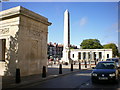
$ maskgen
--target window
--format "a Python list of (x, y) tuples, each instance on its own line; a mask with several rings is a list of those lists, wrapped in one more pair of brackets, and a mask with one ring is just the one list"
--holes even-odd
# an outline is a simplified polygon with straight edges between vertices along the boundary
[(91, 57), (90, 52), (88, 52), (88, 59), (92, 58)]
[(102, 56), (102, 52), (99, 52), (99, 57), (101, 60)]
[(84, 61), (86, 58), (86, 54), (87, 53), (83, 52), (83, 57)]
[(94, 60), (96, 60), (96, 52), (94, 52)]
[(5, 60), (5, 53), (6, 43), (6, 39), (1, 39), (0, 42), (0, 60)]
[(109, 58), (109, 54), (107, 54), (107, 58)]
[(73, 53), (73, 57), (74, 59), (74, 55)]
[(81, 59), (81, 52), (79, 52), (78, 55), (78, 59)]

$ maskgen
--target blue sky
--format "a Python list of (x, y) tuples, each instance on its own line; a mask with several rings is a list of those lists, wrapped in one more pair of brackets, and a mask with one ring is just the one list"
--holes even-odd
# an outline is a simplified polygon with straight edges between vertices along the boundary
[(118, 3), (116, 2), (20, 2), (7, 2), (2, 4), (2, 10), (8, 9), (19, 5), (24, 7), (45, 17), (48, 18), (49, 22), (53, 23), (51, 24), (53, 25), (49, 26), (48, 41), (49, 42), (63, 43), (63, 37), (64, 25), (63, 27), (64, 21), (64, 12), (67, 8), (69, 10), (70, 16), (70, 38), (71, 44), (73, 44), (79, 46), (81, 42), (85, 39), (99, 39), (102, 45), (104, 44), (113, 43), (118, 44)]

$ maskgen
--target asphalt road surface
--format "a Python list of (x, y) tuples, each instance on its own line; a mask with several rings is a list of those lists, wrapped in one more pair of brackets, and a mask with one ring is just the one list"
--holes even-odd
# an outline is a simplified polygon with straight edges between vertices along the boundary
[(91, 81), (91, 74), (90, 74), (92, 70), (85, 70), (87, 71), (78, 72), (63, 76), (58, 77), (53, 79), (50, 79), (45, 81), (32, 84), (27, 86), (21, 87), (22, 88), (73, 88), (75, 90), (79, 90), (81, 88), (120, 88), (120, 81), (117, 83), (108, 83), (110, 82), (106, 83), (94, 83), (94, 85)]

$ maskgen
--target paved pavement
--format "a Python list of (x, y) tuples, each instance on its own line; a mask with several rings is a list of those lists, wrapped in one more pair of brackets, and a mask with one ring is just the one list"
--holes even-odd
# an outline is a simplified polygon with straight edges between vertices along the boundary
[(86, 65), (81, 65), (81, 70), (80, 70), (79, 69), (79, 65), (77, 64), (75, 65), (73, 65), (74, 70), (72, 72), (70, 68), (72, 66), (70, 65), (62, 65), (63, 70), (62, 68), (62, 74), (59, 74), (59, 65), (56, 65), (48, 66), (48, 70), (46, 78), (42, 78), (42, 75), (38, 74), (40, 75), (36, 75), (26, 76), (21, 78), (21, 83), (17, 84), (15, 82), (15, 78), (13, 77), (3, 77), (2, 80), (2, 88), (18, 88), (22, 86), (27, 85), (38, 82), (40, 82), (50, 79), (55, 78), (69, 74), (71, 74), (75, 72), (80, 72), (82, 70), (85, 70), (90, 68), (90, 67), (89, 65), (86, 69), (85, 66)]

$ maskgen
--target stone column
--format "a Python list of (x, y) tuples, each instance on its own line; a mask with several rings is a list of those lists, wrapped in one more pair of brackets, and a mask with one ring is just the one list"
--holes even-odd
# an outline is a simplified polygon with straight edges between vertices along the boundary
[(104, 62), (105, 58), (105, 49), (102, 53), (102, 59)]
[(81, 52), (81, 59), (83, 62), (83, 52)]
[(91, 58), (93, 62), (94, 60), (94, 53), (93, 51), (91, 56), (93, 57)]
[(96, 52), (96, 58), (98, 61), (99, 57), (99, 52)]
[(88, 52), (86, 52), (86, 61), (88, 61)]

